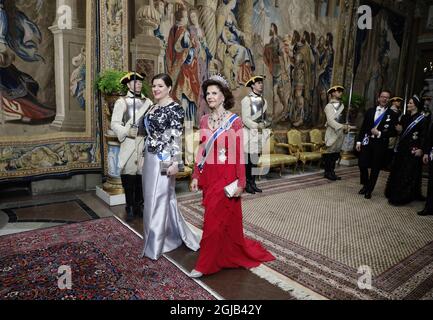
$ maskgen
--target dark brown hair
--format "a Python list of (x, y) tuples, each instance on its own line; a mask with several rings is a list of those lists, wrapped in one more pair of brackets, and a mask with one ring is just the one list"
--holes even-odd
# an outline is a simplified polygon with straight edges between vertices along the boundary
[(382, 91), (381, 89), (378, 95), (378, 99), (381, 95), (381, 94), (385, 92), (389, 94), (391, 99), (392, 93), (390, 90), (386, 89), (382, 89)]
[(218, 87), (223, 94), (225, 98), (224, 105), (224, 109), (228, 110), (232, 109), (234, 107), (235, 101), (234, 97), (230, 89), (223, 85), (218, 81), (211, 79), (209, 79), (204, 82), (202, 86), (202, 90), (205, 100), (206, 100), (207, 91), (208, 87), (214, 85)]
[(412, 99), (414, 103), (418, 110), (418, 111), (422, 109), (423, 106), (421, 101), (419, 97), (417, 95), (413, 95), (410, 99)]
[(156, 80), (163, 80), (165, 84), (167, 87), (171, 87), (173, 86), (173, 82), (171, 78), (168, 74), (162, 73), (157, 75), (156, 75), (152, 78), (151, 85), (153, 85), (153, 82)]

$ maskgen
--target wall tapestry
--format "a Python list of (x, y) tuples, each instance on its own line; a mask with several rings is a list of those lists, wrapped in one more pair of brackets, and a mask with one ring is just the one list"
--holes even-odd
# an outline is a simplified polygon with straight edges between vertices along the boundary
[(95, 57), (95, 2), (82, 0), (70, 1), (73, 14), (66, 18), (71, 20), (71, 28), (64, 28), (58, 23), (56, 1), (38, 0), (15, 1), (11, 0), (0, 0), (0, 180), (25, 178), (30, 179), (37, 176), (68, 173), (78, 170), (94, 170), (101, 167), (97, 121), (93, 90), (93, 72)]

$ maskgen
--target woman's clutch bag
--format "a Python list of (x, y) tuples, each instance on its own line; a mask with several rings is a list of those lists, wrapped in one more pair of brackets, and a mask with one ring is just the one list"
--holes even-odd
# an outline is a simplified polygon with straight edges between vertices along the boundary
[[(160, 169), (161, 175), (167, 175), (167, 171), (169, 167), (174, 163), (170, 161), (160, 161)], [(180, 163), (179, 162), (178, 167), (179, 172), (183, 172), (185, 171), (185, 167), (184, 163)]]
[(161, 175), (167, 175), (167, 171), (168, 169), (172, 164), (172, 162), (170, 161), (160, 161), (160, 169)]
[(224, 187), (224, 191), (227, 197), (230, 198), (234, 197), (234, 195), (236, 191), (238, 188), (238, 179), (228, 185)]

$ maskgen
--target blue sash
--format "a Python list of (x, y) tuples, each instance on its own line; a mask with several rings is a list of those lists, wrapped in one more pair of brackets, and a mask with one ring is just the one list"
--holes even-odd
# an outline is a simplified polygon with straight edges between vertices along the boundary
[(234, 122), (235, 121), (239, 118), (236, 114), (233, 114), (224, 124), (220, 126), (217, 131), (214, 132), (214, 133), (207, 143), (204, 149), (203, 153), (203, 157), (199, 164), (198, 163), (198, 168), (202, 173), (207, 158), (210, 154), (210, 152), (213, 147), (214, 143), (218, 138), (219, 136), (230, 129)]
[[(378, 127), (379, 123), (380, 124), (384, 117), (386, 112), (386, 109), (375, 121), (372, 129)], [(368, 134), (365, 134), (365, 137), (363, 138), (362, 145), (366, 146), (367, 145), (369, 144), (369, 138)]]
[(386, 111), (384, 111), (378, 118), (374, 123), (373, 128), (371, 129), (378, 127), (379, 123), (380, 124), (383, 119), (385, 115)]
[(421, 114), (418, 118), (413, 121), (406, 129), (402, 135), (400, 137), (394, 149), (394, 152), (397, 152), (400, 141), (404, 139), (417, 124), (425, 118), (425, 115), (423, 114)]
[(413, 128), (421, 121), (425, 118), (424, 114), (421, 114), (418, 118), (413, 121), (406, 129), (405, 131), (401, 136), (401, 140), (406, 137)]

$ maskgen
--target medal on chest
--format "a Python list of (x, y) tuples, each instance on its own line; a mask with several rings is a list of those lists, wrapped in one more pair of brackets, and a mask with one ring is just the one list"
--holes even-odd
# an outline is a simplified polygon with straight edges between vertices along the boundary
[(225, 162), (227, 159), (226, 153), (226, 149), (223, 148), (219, 150), (218, 154), (218, 158), (220, 162)]

